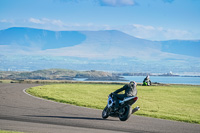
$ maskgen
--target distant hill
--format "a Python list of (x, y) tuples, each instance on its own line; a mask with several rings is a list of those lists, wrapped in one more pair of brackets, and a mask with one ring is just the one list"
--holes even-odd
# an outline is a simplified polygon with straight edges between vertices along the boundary
[(41, 70), (26, 72), (20, 72), (0, 71), (0, 79), (4, 79), (19, 80), (33, 79), (36, 80), (74, 80), (74, 78), (85, 78), (88, 80), (97, 80), (112, 81), (116, 81), (120, 80), (120, 77), (111, 73), (99, 71), (92, 70), (90, 71), (79, 71), (63, 69), (47, 69), (45, 70)]
[(7, 45), (22, 46), (27, 47), (38, 48), (42, 50), (50, 49), (54, 49), (58, 48), (65, 47), (73, 46), (79, 44), (85, 40), (86, 38), (86, 36), (77, 31), (57, 31), (59, 32), (46, 30), (29, 28), (19, 27), (14, 27), (5, 30), (1, 30), (0, 33), (0, 45)]
[(53, 68), (60, 68), (82, 70), (92, 70), (119, 71), (128, 72), (132, 71), (139, 72), (163, 72), (163, 73), (171, 71), (180, 72), (193, 72), (200, 71), (200, 40), (180, 40), (158, 41), (152, 41), (134, 37), (117, 30), (93, 31), (52, 31), (39, 29), (20, 27), (14, 27), (0, 31), (0, 70), (33, 70)]
[[(107, 56), (111, 57), (126, 56), (130, 57), (142, 55), (140, 57), (144, 55), (150, 56), (153, 53), (157, 53), (164, 52), (183, 55), (191, 56), (196, 57), (200, 57), (200, 40), (180, 40), (158, 41), (153, 41), (142, 39), (137, 38), (116, 30), (96, 31), (51, 31), (47, 30), (30, 28), (20, 27), (14, 27), (4, 30), (0, 30), (0, 45), (7, 46), (12, 46), (7, 48), (9, 50), (15, 47), (20, 50), (24, 53), (28, 50), (29, 52), (33, 51), (39, 54), (43, 53), (49, 55), (69, 56), (88, 57), (103, 57)], [(35, 53), (28, 53), (31, 54)]]
[(200, 51), (199, 53), (200, 47), (200, 40), (172, 40), (168, 41), (161, 41), (162, 46), (162, 50), (163, 52), (167, 52), (176, 54), (185, 55), (196, 57), (200, 57)]

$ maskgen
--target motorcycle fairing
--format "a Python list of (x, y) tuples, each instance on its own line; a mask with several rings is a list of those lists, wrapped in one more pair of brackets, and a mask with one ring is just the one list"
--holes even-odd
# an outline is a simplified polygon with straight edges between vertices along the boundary
[(119, 100), (119, 103), (122, 104), (126, 102), (130, 105), (131, 105), (137, 101), (138, 97), (136, 96), (132, 96), (130, 97), (126, 97), (122, 100)]

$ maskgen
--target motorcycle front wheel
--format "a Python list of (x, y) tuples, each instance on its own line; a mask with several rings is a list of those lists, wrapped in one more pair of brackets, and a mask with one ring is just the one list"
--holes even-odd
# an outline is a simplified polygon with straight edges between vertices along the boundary
[(122, 121), (126, 121), (131, 115), (131, 113), (132, 109), (130, 105), (128, 105), (123, 108), (122, 109), (122, 110), (119, 114), (119, 119)]
[(107, 111), (108, 109), (107, 105), (102, 112), (102, 118), (105, 119), (109, 117), (107, 116), (109, 116)]

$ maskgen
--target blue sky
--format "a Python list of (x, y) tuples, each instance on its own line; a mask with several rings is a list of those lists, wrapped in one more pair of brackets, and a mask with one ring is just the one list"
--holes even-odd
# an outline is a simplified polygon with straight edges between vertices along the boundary
[(63, 30), (119, 30), (126, 33), (136, 37), (152, 40), (166, 40), (177, 39), (192, 40), (196, 39), (200, 40), (200, 0), (0, 0), (0, 29), (5, 29), (11, 27), (28, 27), (39, 28), (58, 31)]

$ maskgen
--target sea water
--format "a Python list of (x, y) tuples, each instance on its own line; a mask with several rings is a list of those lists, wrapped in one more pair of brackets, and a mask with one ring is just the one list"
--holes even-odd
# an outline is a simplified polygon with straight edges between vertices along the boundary
[[(150, 76), (151, 83), (152, 82), (162, 83), (171, 84), (187, 84), (196, 85), (200, 85), (200, 77), (190, 77), (174, 76)], [(142, 83), (145, 77), (146, 76), (123, 76), (124, 79), (128, 81), (134, 81), (140, 83)]]

